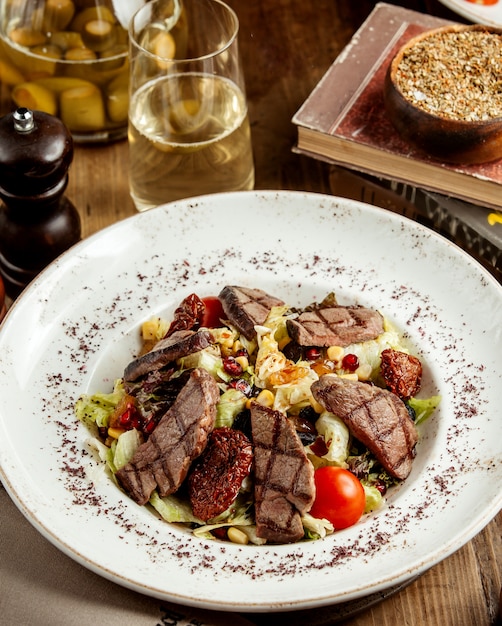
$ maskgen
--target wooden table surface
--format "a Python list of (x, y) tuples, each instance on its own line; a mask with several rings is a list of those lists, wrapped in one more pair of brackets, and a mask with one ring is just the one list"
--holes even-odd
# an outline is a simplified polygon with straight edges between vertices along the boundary
[[(293, 189), (329, 193), (329, 167), (324, 164), (295, 154), (291, 151), (297, 131), (290, 122), (293, 115), (374, 6), (369, 0), (255, 0), (251, 1), (229, 0), (241, 21), (240, 42), (245, 69), (256, 169), (256, 189)], [(472, 541), (399, 592), (343, 621), (348, 626), (489, 626), (496, 623), (502, 579), (502, 514), (500, 514)], [(84, 237), (136, 213), (128, 190), (128, 146), (126, 140), (109, 145), (77, 146), (67, 193), (80, 212)], [(394, 4), (462, 21), (434, 1), (406, 0)]]

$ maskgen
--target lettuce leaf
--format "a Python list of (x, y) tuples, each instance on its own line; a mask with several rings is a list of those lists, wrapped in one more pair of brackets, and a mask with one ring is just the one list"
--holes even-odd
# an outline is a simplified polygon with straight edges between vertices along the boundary
[(425, 421), (436, 409), (439, 405), (441, 400), (440, 394), (423, 399), (414, 397), (409, 399), (407, 403), (413, 410), (415, 413), (415, 424), (417, 425)]
[(108, 426), (109, 418), (119, 402), (125, 395), (126, 396), (122, 380), (119, 379), (115, 381), (113, 393), (98, 393), (91, 395), (83, 395), (76, 401), (75, 408), (76, 417), (88, 426), (95, 426), (102, 428)]
[(243, 410), (247, 401), (247, 397), (238, 389), (230, 388), (221, 395), (217, 405), (217, 413), (215, 423), (215, 428), (223, 427), (224, 426), (231, 427), (237, 414)]
[(165, 521), (173, 523), (191, 523), (202, 524), (203, 522), (194, 516), (190, 504), (174, 495), (170, 495), (165, 497), (160, 497), (156, 489), (151, 496), (149, 502), (157, 511)]
[(318, 434), (322, 436), (328, 449), (327, 453), (321, 457), (319, 457), (313, 453), (310, 446), (306, 446), (306, 451), (315, 468), (327, 465), (331, 465), (345, 467), (347, 458), (349, 454), (350, 434), (348, 429), (344, 422), (338, 417), (329, 411), (323, 411), (315, 424)]
[(143, 443), (143, 436), (139, 431), (135, 429), (124, 431), (112, 445), (110, 449), (112, 453), (111, 460), (114, 469), (114, 473), (124, 466), (131, 460), (139, 446)]

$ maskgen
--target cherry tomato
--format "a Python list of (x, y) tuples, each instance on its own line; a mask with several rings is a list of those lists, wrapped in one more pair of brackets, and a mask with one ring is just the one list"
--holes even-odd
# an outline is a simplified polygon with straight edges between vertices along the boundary
[(331, 522), (336, 529), (346, 528), (356, 523), (362, 516), (365, 506), (365, 493), (361, 482), (349, 471), (340, 467), (326, 466), (315, 470), (314, 477), (316, 492), (316, 497), (310, 513), (313, 517), (326, 519)]
[(204, 303), (205, 307), (204, 313), (201, 322), (201, 326), (207, 328), (217, 328), (222, 325), (220, 320), (226, 318), (220, 301), (216, 296), (202, 297), (202, 302)]

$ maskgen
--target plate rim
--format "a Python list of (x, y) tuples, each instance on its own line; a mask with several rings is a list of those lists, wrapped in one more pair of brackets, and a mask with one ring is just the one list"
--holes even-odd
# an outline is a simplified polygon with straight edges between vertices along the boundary
[[(91, 570), (122, 585), (143, 593), (185, 604), (207, 608), (233, 611), (237, 610), (246, 611), (284, 610), (284, 604), (261, 605), (251, 604), (245, 606), (237, 605), (222, 606), (219, 602), (213, 606), (206, 600), (198, 601), (189, 598), (160, 594), (152, 589), (146, 589), (116, 572), (105, 572), (102, 567), (97, 566), (82, 555), (76, 554), (75, 549), (63, 544), (60, 538), (53, 536), (50, 530), (43, 525), (23, 503), (0, 463), (0, 475), (7, 491), (25, 517), (47, 538), (66, 554)], [(340, 202), (349, 206), (358, 206), (364, 210), (384, 216), (397, 224), (407, 223), (429, 237), (440, 240), (449, 247), (459, 253), (479, 272), (502, 293), (502, 288), (493, 276), (472, 257), (458, 246), (443, 236), (408, 218), (365, 203), (314, 192), (286, 191), (263, 191), (238, 192), (238, 196), (265, 196), (269, 198), (286, 197), (311, 197), (316, 202), (328, 201), (332, 203)], [(436, 560), (427, 559), (420, 567), (421, 573), (442, 560), (458, 549), (483, 529), (498, 512), (501, 505), (494, 500), (490, 509), (485, 509), (481, 523), (478, 518), (465, 531), (459, 544), (446, 546), (444, 551), (438, 551)], [(90, 236), (59, 257), (57, 264), (64, 264), (66, 258), (73, 256), (114, 229), (127, 228), (123, 223), (141, 220), (141, 214), (137, 214), (113, 224)], [(309, 608), (342, 602), (363, 597), (367, 592), (356, 592), (335, 603), (332, 597), (305, 602), (301, 601), (297, 604), (292, 600), (287, 610)], [(383, 590), (394, 584), (403, 583), (416, 573), (416, 567), (413, 573), (384, 581), (371, 588), (371, 593)], [(0, 329), (0, 342), (3, 334), (2, 329), (6, 327), (26, 299), (23, 295), (10, 309)], [(55, 264), (42, 272), (27, 289), (28, 294), (35, 293), (39, 285), (43, 283), (47, 273), (54, 271)], [(182, 206), (197, 202), (207, 202), (207, 195), (181, 202)], [(173, 210), (173, 205), (179, 206), (180, 202), (162, 206), (152, 211)], [(235, 196), (233, 192), (215, 196)], [(502, 494), (499, 499), (502, 504)]]

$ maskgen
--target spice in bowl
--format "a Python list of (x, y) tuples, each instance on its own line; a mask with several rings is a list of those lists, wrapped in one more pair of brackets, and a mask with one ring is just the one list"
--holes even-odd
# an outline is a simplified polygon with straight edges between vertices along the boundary
[(453, 26), (426, 32), (411, 40), (396, 54), (389, 67), (386, 79), (384, 92), (386, 108), (398, 132), (406, 139), (434, 157), (447, 161), (470, 163), (479, 163), (502, 158), (502, 31), (477, 25), (473, 26)]

